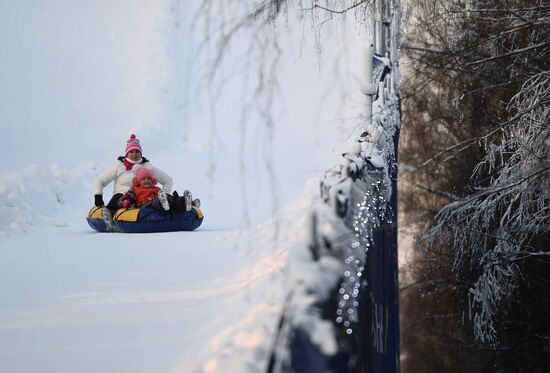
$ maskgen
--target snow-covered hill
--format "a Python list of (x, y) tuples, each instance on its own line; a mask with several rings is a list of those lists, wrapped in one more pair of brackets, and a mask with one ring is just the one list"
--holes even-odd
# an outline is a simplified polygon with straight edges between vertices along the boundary
[[(243, 151), (240, 146), (240, 98), (229, 94), (218, 101), (215, 128), (208, 103), (191, 98), (182, 91), (195, 92), (199, 80), (190, 80), (183, 71), (190, 58), (188, 35), (185, 31), (189, 9), (168, 0), (151, 3), (130, 1), (88, 3), (59, 0), (45, 4), (29, 1), (0, 3), (0, 45), (4, 53), (0, 63), (0, 148), (6, 153), (0, 166), (0, 352), (0, 365), (7, 371), (83, 372), (110, 371), (258, 371), (266, 354), (287, 285), (285, 264), (290, 247), (302, 244), (308, 208), (319, 191), (315, 180), (345, 144), (349, 126), (333, 120), (351, 114), (325, 102), (338, 101), (331, 76), (319, 75), (314, 49), (303, 52), (302, 58), (281, 65), (281, 90), (288, 93), (277, 109), (273, 143), (266, 144), (261, 125), (250, 129)], [(134, 131), (141, 140), (145, 156), (173, 177), (176, 190), (190, 189), (202, 200), (205, 221), (197, 232), (141, 235), (101, 234), (91, 231), (83, 218), (93, 203), (92, 182), (123, 150), (126, 138)], [(276, 183), (271, 183), (261, 152), (266, 145), (274, 145), (270, 162), (275, 171)]]

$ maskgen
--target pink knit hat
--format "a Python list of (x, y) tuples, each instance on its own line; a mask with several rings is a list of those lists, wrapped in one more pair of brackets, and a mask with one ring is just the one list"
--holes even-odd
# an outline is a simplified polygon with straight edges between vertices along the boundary
[(154, 177), (153, 170), (149, 168), (144, 167), (140, 167), (135, 173), (136, 176), (135, 176), (138, 181), (140, 182), (143, 178), (148, 177), (152, 179), (154, 179)]
[(142, 148), (141, 148), (139, 140), (137, 139), (136, 138), (135, 134), (131, 134), (130, 138), (127, 142), (125, 153), (125, 155), (129, 154), (127, 153), (133, 150), (137, 150), (141, 152), (142, 154)]

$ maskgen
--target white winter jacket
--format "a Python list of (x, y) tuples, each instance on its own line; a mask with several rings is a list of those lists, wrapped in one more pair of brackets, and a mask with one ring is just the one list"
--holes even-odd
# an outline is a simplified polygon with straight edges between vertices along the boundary
[[(132, 181), (135, 176), (134, 170), (135, 166), (132, 170), (126, 170), (126, 167), (120, 157), (116, 164), (109, 168), (102, 174), (97, 177), (94, 186), (94, 195), (103, 195), (103, 188), (112, 181), (115, 181), (113, 190), (113, 194), (120, 193), (124, 193), (128, 191), (132, 185)], [(153, 166), (146, 160), (139, 165), (152, 170), (155, 178), (162, 185), (162, 189), (167, 193), (172, 193), (172, 178), (167, 174), (161, 170)]]

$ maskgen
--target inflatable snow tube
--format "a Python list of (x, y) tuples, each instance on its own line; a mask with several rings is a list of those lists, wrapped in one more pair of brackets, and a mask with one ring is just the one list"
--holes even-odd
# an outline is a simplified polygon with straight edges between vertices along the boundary
[[(192, 211), (177, 211), (179, 212), (165, 211), (160, 212), (150, 208), (142, 208), (120, 209), (113, 215), (113, 221), (116, 232), (129, 233), (145, 233), (160, 232), (191, 231), (196, 229), (202, 224), (203, 214), (199, 208), (193, 207)], [(90, 210), (87, 220), (91, 228), (99, 232), (107, 232), (106, 225), (101, 216), (101, 209), (105, 207), (95, 207)]]
[(102, 208), (103, 207), (100, 207), (94, 206), (90, 211), (87, 218), (86, 219), (91, 228), (99, 232), (106, 232), (106, 225), (102, 218), (101, 212)]

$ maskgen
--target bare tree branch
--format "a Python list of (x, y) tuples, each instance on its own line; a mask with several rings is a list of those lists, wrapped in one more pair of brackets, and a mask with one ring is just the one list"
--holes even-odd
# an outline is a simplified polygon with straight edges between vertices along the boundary
[(331, 9), (327, 7), (317, 4), (313, 4), (312, 7), (308, 8), (303, 8), (300, 10), (305, 11), (311, 11), (316, 9), (320, 9), (334, 14), (344, 14), (351, 10), (356, 8), (363, 4), (364, 4), (370, 1), (371, 0), (362, 0), (344, 9), (339, 10)]

